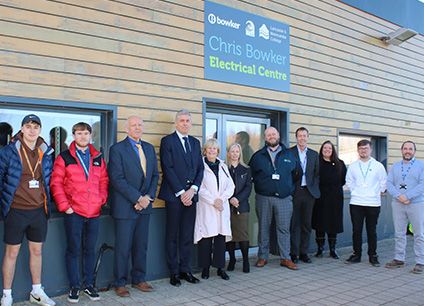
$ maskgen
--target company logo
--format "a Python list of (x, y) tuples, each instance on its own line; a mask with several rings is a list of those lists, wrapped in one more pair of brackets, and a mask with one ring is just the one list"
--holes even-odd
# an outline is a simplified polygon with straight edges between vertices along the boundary
[(246, 36), (255, 37), (255, 25), (251, 20), (247, 20), (249, 21), (246, 21), (245, 34)]
[(269, 39), (269, 31), (265, 24), (261, 24), (263, 25), (259, 28), (259, 37), (261, 37), (267, 40)]
[(209, 23), (214, 24), (216, 23), (216, 16), (214, 14), (210, 13), (208, 16), (208, 19)]
[(223, 19), (216, 15), (212, 13), (211, 12), (208, 16), (208, 20), (210, 24), (217, 24), (222, 26), (231, 27), (229, 28), (239, 29), (240, 27), (240, 23), (237, 23), (232, 20), (233, 19), (229, 20)]

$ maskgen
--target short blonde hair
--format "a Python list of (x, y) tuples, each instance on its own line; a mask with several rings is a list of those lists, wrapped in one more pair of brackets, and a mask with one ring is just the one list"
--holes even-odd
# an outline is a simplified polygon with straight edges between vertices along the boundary
[(218, 150), (218, 156), (220, 152), (220, 146), (218, 140), (214, 138), (210, 138), (205, 142), (203, 146), (202, 151), (203, 156), (207, 155), (206, 154), (206, 149), (212, 147), (216, 147)]
[(238, 147), (240, 153), (239, 156), (239, 163), (245, 167), (249, 167), (244, 163), (243, 158), (243, 154), (241, 145), (239, 143), (235, 142), (230, 145), (227, 152), (227, 164), (230, 165), (231, 165), (230, 154), (230, 152), (234, 147)]

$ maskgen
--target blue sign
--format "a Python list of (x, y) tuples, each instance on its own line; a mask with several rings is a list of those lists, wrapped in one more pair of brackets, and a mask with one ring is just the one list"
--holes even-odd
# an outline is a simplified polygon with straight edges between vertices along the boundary
[(205, 79), (227, 82), (282, 91), (289, 91), (290, 79), (289, 36), (289, 25), (208, 1), (205, 1), (204, 20), (205, 25), (204, 46), (204, 63)]
[(424, 0), (338, 0), (376, 16), (389, 21), (402, 27), (409, 28), (418, 32), (424, 35)]

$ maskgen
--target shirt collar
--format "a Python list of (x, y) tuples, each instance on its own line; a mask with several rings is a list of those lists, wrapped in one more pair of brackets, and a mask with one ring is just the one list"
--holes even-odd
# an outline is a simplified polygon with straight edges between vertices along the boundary
[(138, 144), (141, 144), (141, 140), (137, 141), (136, 141), (130, 137), (128, 137), (129, 140), (132, 145), (135, 146)]
[(185, 140), (183, 138), (183, 137), (187, 137), (188, 139), (188, 135), (185, 135), (181, 134), (177, 129), (176, 132), (181, 141)]
[(308, 149), (308, 147), (305, 147), (304, 151), (302, 152), (300, 149), (298, 145), (296, 145), (299, 155), (303, 154), (307, 154), (306, 153)]

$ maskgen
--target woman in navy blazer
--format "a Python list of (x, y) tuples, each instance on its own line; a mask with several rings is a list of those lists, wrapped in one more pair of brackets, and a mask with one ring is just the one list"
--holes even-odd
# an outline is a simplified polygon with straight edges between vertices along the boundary
[(250, 268), (248, 255), (249, 247), (248, 225), (249, 213), (250, 209), (249, 202), (249, 198), (252, 187), (252, 181), (250, 168), (243, 163), (243, 155), (241, 146), (237, 143), (233, 143), (228, 150), (227, 159), (227, 163), (229, 167), (230, 174), (235, 184), (235, 189), (234, 193), (230, 199), (231, 217), (232, 241), (226, 243), (226, 247), (229, 254), (230, 258), (227, 268), (228, 271), (233, 271), (236, 262), (235, 253), (236, 242), (238, 242), (243, 258), (243, 273), (250, 273)]

